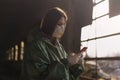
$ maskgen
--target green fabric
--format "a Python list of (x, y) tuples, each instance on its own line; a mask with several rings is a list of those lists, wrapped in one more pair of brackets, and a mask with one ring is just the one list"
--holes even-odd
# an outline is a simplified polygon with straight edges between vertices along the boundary
[[(79, 74), (83, 72), (83, 67), (80, 65), (76, 67), (76, 64), (74, 68), (74, 66), (70, 66), (67, 60), (67, 54), (64, 49), (60, 43), (54, 44), (54, 41), (48, 38), (44, 35), (43, 34), (40, 30), (41, 29), (33, 29), (33, 30), (30, 34), (28, 38), (28, 43), (26, 43), (26, 45), (23, 64), (22, 66), (21, 79), (22, 80), (75, 80)], [(79, 68), (80, 67), (82, 68)]]

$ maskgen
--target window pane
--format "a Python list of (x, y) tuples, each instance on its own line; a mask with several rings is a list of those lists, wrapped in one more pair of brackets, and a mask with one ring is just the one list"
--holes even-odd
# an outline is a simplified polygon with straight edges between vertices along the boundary
[(96, 37), (104, 36), (110, 34), (109, 32), (110, 26), (108, 26), (109, 24), (108, 25), (109, 15), (106, 16), (102, 17), (98, 19), (95, 21), (96, 27)]
[(113, 36), (105, 38), (97, 39), (98, 40), (93, 40), (86, 42), (88, 41), (80, 43), (83, 45), (81, 46), (87, 46), (88, 47), (87, 52), (88, 56), (91, 57), (97, 57), (95, 56), (100, 57), (120, 57), (120, 41), (119, 43), (120, 39), (120, 35), (116, 35), (118, 36)]
[(94, 19), (101, 16), (109, 13), (109, 5), (108, 0), (106, 0), (98, 4), (93, 7), (93, 19)]
[(90, 26), (90, 25), (83, 27), (81, 31), (81, 41), (86, 40), (88, 40), (89, 36), (89, 32), (88, 34)]
[(108, 38), (98, 39), (97, 42), (97, 48), (96, 46), (97, 50), (97, 56), (100, 57), (117, 57), (115, 56), (119, 57), (118, 56), (120, 57), (120, 41), (119, 43), (120, 39), (120, 35), (116, 35), (118, 36), (106, 37)]
[(120, 28), (119, 30), (120, 21), (119, 23), (120, 19), (120, 16), (117, 16), (109, 19), (108, 16), (107, 14), (107, 16), (97, 19), (94, 24), (96, 24), (96, 37), (98, 37), (112, 34), (119, 33), (120, 33)]

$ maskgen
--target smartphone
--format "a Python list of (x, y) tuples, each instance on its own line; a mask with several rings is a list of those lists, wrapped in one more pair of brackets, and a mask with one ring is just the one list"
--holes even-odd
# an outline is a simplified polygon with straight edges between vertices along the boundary
[(84, 47), (79, 51), (76, 53), (81, 53), (87, 50), (88, 47)]

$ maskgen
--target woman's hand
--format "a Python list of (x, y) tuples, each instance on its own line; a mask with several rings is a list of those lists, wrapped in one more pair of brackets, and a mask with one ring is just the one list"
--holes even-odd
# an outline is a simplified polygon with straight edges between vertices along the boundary
[(67, 58), (69, 63), (72, 65), (80, 63), (82, 63), (82, 59), (83, 60), (81, 55), (79, 54), (74, 53), (70, 53), (68, 56), (68, 58)]

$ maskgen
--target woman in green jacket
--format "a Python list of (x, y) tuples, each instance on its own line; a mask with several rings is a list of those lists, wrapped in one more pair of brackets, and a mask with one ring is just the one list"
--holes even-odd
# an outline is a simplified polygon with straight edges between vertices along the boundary
[(40, 27), (37, 27), (31, 31), (28, 37), (27, 43), (26, 44), (24, 58), (22, 66), (21, 76), (20, 79), (23, 80), (76, 80), (76, 79), (83, 71), (84, 70), (82, 64), (80, 64), (81, 58), (81, 57), (74, 53), (72, 53), (68, 55), (61, 44), (59, 43), (60, 39), (63, 35), (65, 31), (67, 20), (68, 19), (66, 13), (61, 9), (57, 7), (53, 7), (55, 8), (50, 9), (46, 15), (44, 17), (41, 23)]

